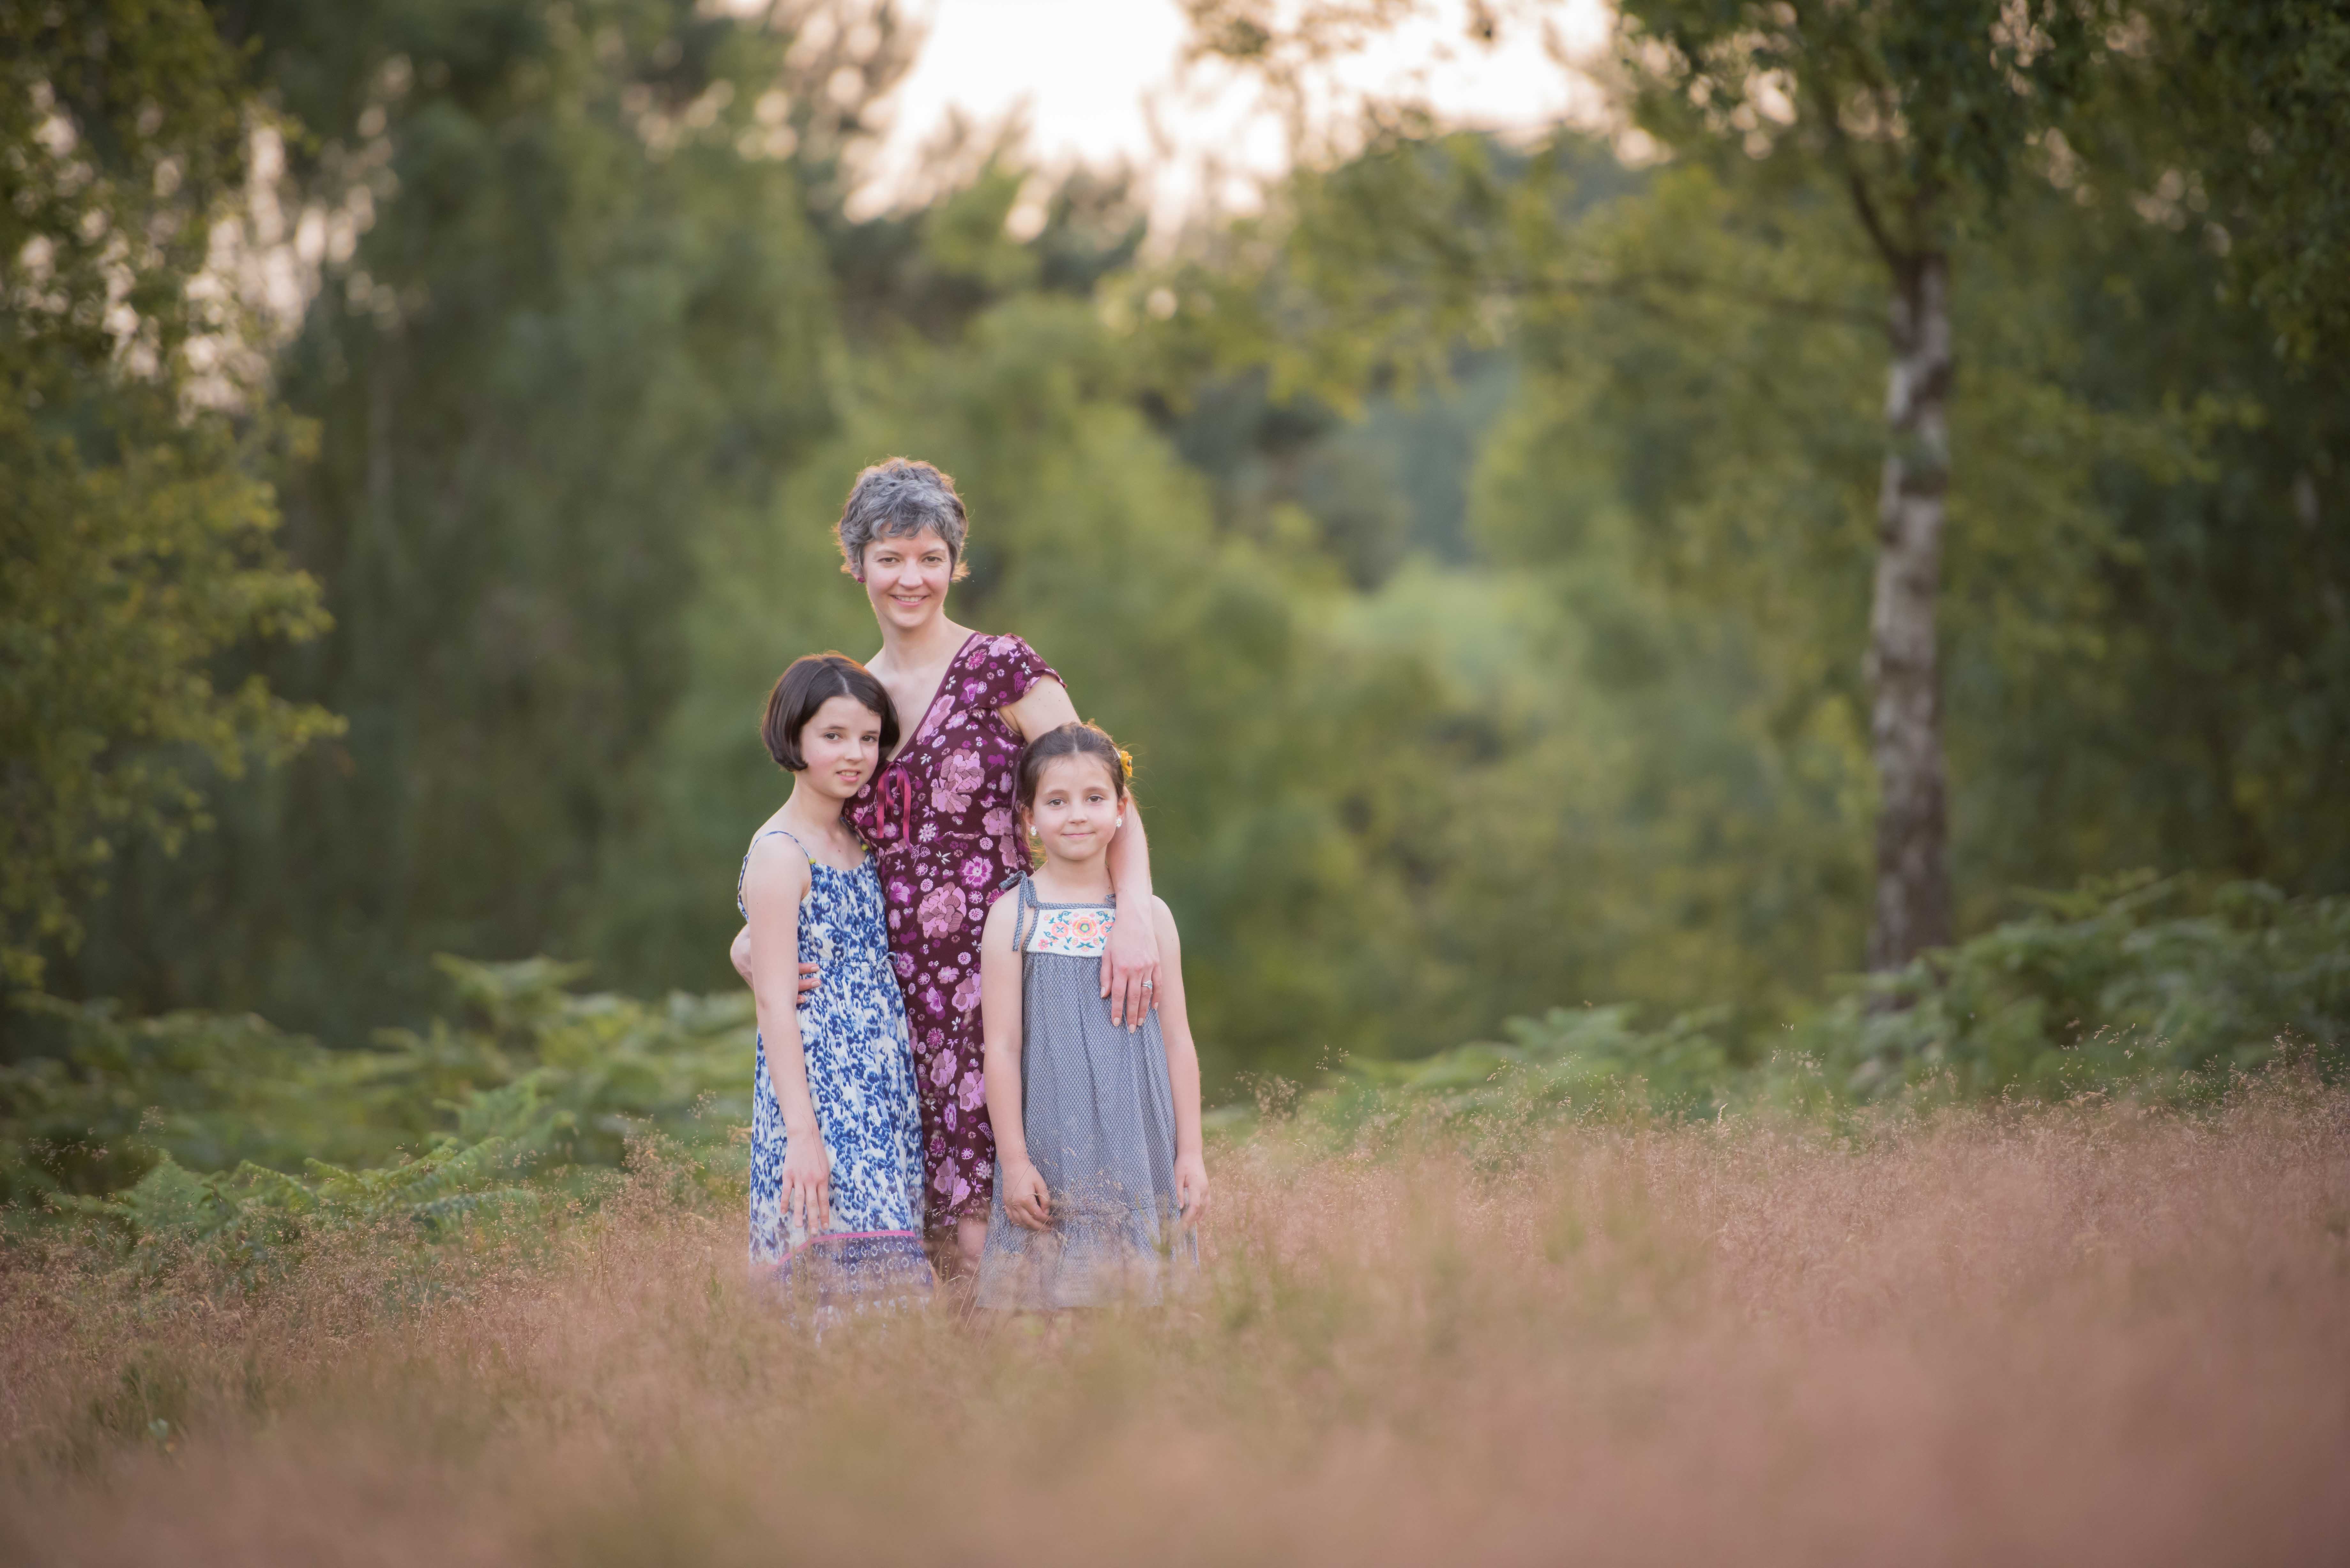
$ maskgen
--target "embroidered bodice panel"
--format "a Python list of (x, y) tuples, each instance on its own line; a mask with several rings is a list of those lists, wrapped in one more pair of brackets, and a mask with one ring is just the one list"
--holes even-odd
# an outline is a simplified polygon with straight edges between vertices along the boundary
[(1098, 958), (1106, 952), (1117, 917), (1113, 906), (1040, 906), (1037, 910), (1034, 929), (1024, 950), (1029, 952)]

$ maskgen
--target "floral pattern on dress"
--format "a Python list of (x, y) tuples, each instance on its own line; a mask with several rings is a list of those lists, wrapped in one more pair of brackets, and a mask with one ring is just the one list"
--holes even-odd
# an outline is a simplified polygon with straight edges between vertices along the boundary
[(886, 899), (891, 959), (911, 1017), (931, 1213), (934, 1219), (984, 1215), (993, 1191), (993, 1141), (985, 1109), (981, 1034), (978, 943), (987, 910), (1006, 874), (1027, 868), (1014, 829), (1014, 777), (1024, 740), (1000, 712), (1056, 673), (1020, 638), (973, 634), (951, 660), (930, 709), (895, 758), (850, 803), (850, 820), (873, 850)]
[(1115, 907), (1068, 906), (1063, 907), (1042, 906), (1024, 950), (1081, 957), (1098, 957), (1106, 953), (1115, 923)]
[[(831, 1237), (905, 1234), (916, 1258), (924, 1208), (922, 1137), (908, 1022), (887, 943), (884, 893), (871, 856), (852, 872), (810, 862), (810, 888), (799, 912), (798, 961), (817, 964), (819, 983), (798, 1014), (809, 1086), (830, 1168)], [(813, 1240), (795, 1225), (787, 1235), (781, 1213), (782, 1172), (788, 1145), (762, 1035), (755, 1044), (750, 1186), (750, 1261), (754, 1270), (777, 1268)]]

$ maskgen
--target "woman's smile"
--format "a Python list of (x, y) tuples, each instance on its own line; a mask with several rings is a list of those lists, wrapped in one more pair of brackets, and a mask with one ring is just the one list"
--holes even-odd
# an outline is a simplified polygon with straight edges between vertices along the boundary
[(917, 628), (940, 613), (955, 567), (954, 553), (934, 530), (925, 530), (912, 536), (882, 536), (872, 539), (862, 550), (859, 571), (876, 614), (902, 628)]

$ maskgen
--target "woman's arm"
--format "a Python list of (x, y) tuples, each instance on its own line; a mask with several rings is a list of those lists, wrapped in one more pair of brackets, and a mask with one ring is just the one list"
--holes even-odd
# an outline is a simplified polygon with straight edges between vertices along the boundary
[[(1160, 965), (1160, 951), (1154, 921), (1137, 919), (1117, 922), (1103, 961), (1100, 994), (1110, 999), (1112, 1023), (1138, 1030), (1151, 1003)], [(1123, 824), (1113, 837), (1108, 853), (1108, 867), (1114, 893), (1120, 909), (1149, 909), (1154, 895), (1147, 844), (1138, 804), (1129, 794), (1123, 815)], [(1025, 741), (1079, 719), (1066, 688), (1058, 680), (1038, 680), (1021, 699), (1002, 712)]]
[(998, 898), (986, 918), (981, 938), (982, 1012), (985, 1096), (998, 1158), (1003, 1200), (1008, 1218), (1025, 1228), (1041, 1231), (1049, 1227), (1049, 1195), (1025, 1148), (1021, 1074), (1023, 1040), (1022, 956), (1014, 947), (1020, 909), (1020, 897), (1009, 894)]
[[(1165, 950), (1155, 920), (1134, 919), (1116, 921), (1103, 963), (1102, 994), (1110, 998), (1112, 1023), (1139, 1028), (1157, 992)], [(1138, 801), (1129, 794), (1123, 815), (1123, 823), (1113, 837), (1108, 852), (1108, 868), (1115, 898), (1119, 909), (1148, 910), (1155, 904), (1147, 844)]]
[(1000, 712), (1025, 742), (1066, 724), (1080, 722), (1066, 688), (1057, 680), (1040, 679), (1017, 701)]
[(784, 1219), (798, 1221), (809, 1234), (829, 1229), (829, 1161), (811, 1094), (795, 1007), (780, 1000), (795, 997), (798, 984), (797, 943), (799, 909), (810, 888), (809, 863), (796, 846), (764, 838), (754, 848), (742, 887), (751, 940), (750, 974), (760, 1035), (764, 1045), (770, 1078), (782, 1115), (786, 1140), (782, 1198)]
[(1158, 1004), (1174, 1105), (1176, 1129), (1175, 1189), (1180, 1212), (1186, 1221), (1196, 1220), (1204, 1212), (1209, 1190), (1204, 1164), (1199, 1061), (1189, 1024), (1180, 970), (1180, 940), (1171, 912), (1162, 899), (1151, 903), (1160, 951), (1165, 955)]

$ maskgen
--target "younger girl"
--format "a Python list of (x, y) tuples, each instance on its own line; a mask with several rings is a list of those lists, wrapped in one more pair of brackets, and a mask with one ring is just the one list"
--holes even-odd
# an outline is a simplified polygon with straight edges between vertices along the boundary
[(985, 1097), (996, 1140), (994, 1196), (976, 1289), (979, 1305), (1002, 1309), (1052, 1309), (1157, 1297), (1179, 1234), (1203, 1212), (1208, 1187), (1202, 1155), (1198, 1060), (1187, 1022), (1176, 926), (1163, 900), (1123, 913), (1123, 919), (1154, 921), (1160, 962), (1154, 1008), (1120, 1028), (1100, 990), (1100, 961), (1118, 919), (1106, 854), (1127, 810), (1127, 760), (1104, 731), (1073, 722), (1043, 733), (1024, 749), (1015, 792), (1031, 846), (1043, 851), (1044, 865), (993, 906), (982, 934), (982, 976)]
[[(738, 904), (752, 933), (750, 965), (758, 1021), (750, 1187), (750, 1260), (754, 1273), (807, 1287), (822, 1305), (837, 1306), (928, 1293), (932, 1277), (921, 1246), (921, 1137), (906, 1014), (889, 962), (881, 886), (861, 845), (842, 821), (842, 807), (886, 757), (899, 732), (893, 708), (879, 681), (852, 659), (828, 652), (795, 660), (773, 689), (762, 732), (772, 756), (793, 775), (792, 794), (754, 837), (738, 884)], [(820, 981), (804, 1008), (796, 1007), (801, 966), (816, 965)]]

